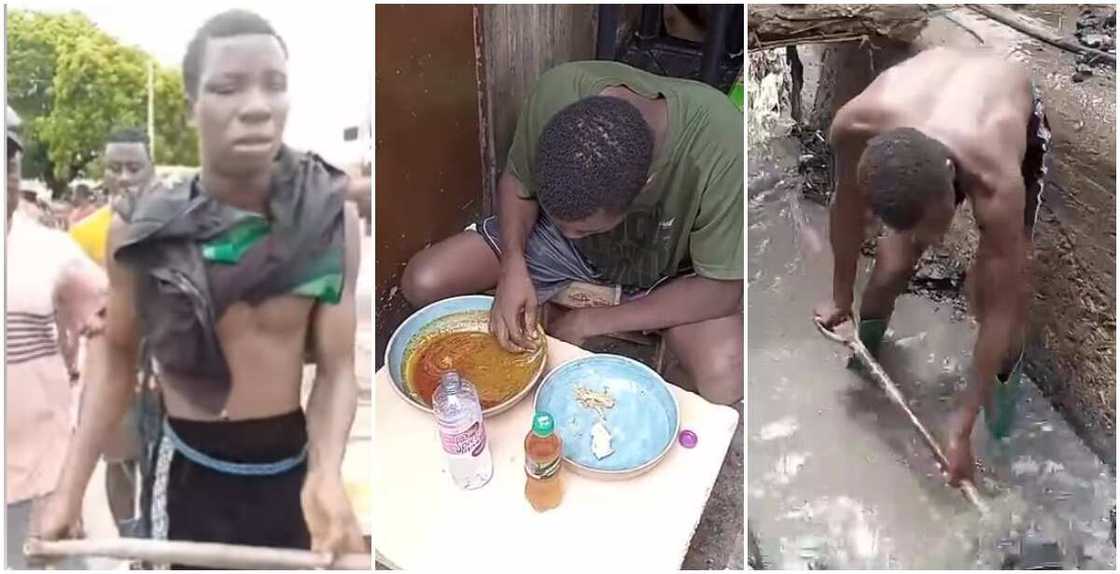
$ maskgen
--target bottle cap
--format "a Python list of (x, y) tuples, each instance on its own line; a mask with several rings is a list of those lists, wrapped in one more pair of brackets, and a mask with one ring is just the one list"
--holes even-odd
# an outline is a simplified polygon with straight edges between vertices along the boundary
[(697, 445), (698, 441), (697, 435), (692, 431), (687, 429), (680, 432), (678, 439), (681, 446), (691, 449)]
[(462, 381), (458, 373), (452, 371), (442, 374), (440, 380), (440, 385), (446, 387), (452, 391), (457, 391), (461, 386)]
[(539, 437), (547, 437), (553, 433), (554, 427), (554, 421), (552, 416), (548, 412), (539, 411), (534, 415), (532, 427), (532, 433)]

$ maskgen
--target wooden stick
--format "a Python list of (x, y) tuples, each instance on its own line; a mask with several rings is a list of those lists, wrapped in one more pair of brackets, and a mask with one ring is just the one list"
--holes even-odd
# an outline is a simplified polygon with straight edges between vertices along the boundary
[(313, 569), (368, 570), (372, 568), (371, 554), (339, 554), (333, 561), (329, 555), (304, 550), (181, 541), (170, 541), (128, 538), (113, 539), (84, 539), (49, 541), (29, 539), (24, 546), (24, 553), (29, 556), (42, 557), (92, 556), (128, 560), (136, 560), (159, 564), (180, 564), (210, 568), (233, 569), (285, 569), (308, 570)]
[[(906, 413), (910, 421), (931, 451), (942, 470), (947, 471), (949, 467), (948, 460), (940, 446), (925, 426), (908, 405), (902, 393), (879, 364), (873, 357), (857, 335), (849, 339), (840, 336), (828, 329), (814, 317), (814, 323), (826, 338), (843, 344), (853, 351), (858, 361), (867, 368), (871, 376), (886, 392), (890, 399)], [(967, 500), (983, 515), (988, 515), (989, 511), (988, 507), (980, 497), (975, 485), (968, 479), (962, 479), (958, 486)]]
[(1115, 65), (1116, 59), (1114, 54), (1091, 48), (1074, 43), (1062, 37), (1051, 28), (1034, 24), (1023, 19), (1013, 12), (1006, 9), (999, 10), (987, 5), (965, 4), (966, 7), (991, 19), (1001, 23), (1027, 35), (1054, 46), (1071, 52), (1095, 55)]
[(841, 34), (833, 36), (822, 36), (803, 38), (793, 38), (777, 41), (765, 42), (757, 41), (752, 45), (748, 47), (748, 52), (752, 52), (762, 50), (767, 50), (805, 44), (823, 44), (849, 42), (862, 41), (866, 41), (868, 37), (866, 34)]

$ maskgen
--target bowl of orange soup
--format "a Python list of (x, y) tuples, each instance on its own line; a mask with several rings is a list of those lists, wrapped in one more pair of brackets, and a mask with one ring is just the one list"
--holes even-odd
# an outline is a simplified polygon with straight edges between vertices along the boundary
[(489, 332), (489, 312), (494, 300), (491, 296), (474, 295), (444, 299), (415, 312), (396, 329), (387, 346), (385, 360), (393, 388), (402, 399), (420, 409), (431, 413), (431, 396), (444, 373), (455, 371), (473, 383), (478, 391), (484, 417), (504, 412), (530, 393), (543, 373), (546, 363), (545, 334), (538, 324), (538, 339), (542, 344), (532, 352), (512, 353), (503, 349)]

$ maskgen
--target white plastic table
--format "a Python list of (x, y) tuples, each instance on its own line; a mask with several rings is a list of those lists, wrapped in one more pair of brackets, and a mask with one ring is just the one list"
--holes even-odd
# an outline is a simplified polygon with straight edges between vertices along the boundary
[[(711, 404), (699, 396), (670, 385), (680, 405), (681, 428), (694, 431), (700, 440), (694, 449), (685, 449), (676, 443), (664, 459), (647, 473), (621, 482), (588, 478), (564, 468), (564, 502), (554, 510), (537, 514), (524, 497), (523, 440), (531, 425), (533, 394), (508, 411), (485, 420), (495, 469), (489, 484), (472, 492), (458, 489), (446, 473), (433, 416), (406, 403), (391, 387), (386, 368), (380, 369), (374, 380), (373, 511), (372, 541), (379, 561), (392, 568), (450, 572), (485, 568), (489, 571), (589, 568), (638, 572), (679, 569), (724, 459), (738, 421), (738, 413), (730, 407)], [(548, 372), (568, 360), (590, 353), (549, 337)]]

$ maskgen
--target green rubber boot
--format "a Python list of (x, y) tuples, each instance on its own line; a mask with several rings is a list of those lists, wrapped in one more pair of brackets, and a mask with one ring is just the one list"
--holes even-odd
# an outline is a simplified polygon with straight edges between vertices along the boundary
[[(860, 340), (872, 355), (877, 357), (878, 350), (885, 336), (888, 324), (888, 319), (864, 319), (859, 321), (857, 332)], [(851, 369), (863, 370), (863, 368), (854, 355), (850, 358), (847, 366)]]
[(859, 321), (858, 330), (858, 335), (861, 341), (872, 355), (876, 356), (883, 340), (888, 326), (888, 320), (884, 319), (864, 319)]
[(1006, 377), (998, 377), (990, 401), (984, 405), (984, 413), (985, 423), (992, 437), (998, 440), (1008, 437), (1016, 421), (1017, 406), (1022, 394), (1022, 381), (1023, 363), (1021, 355), (1014, 367)]

